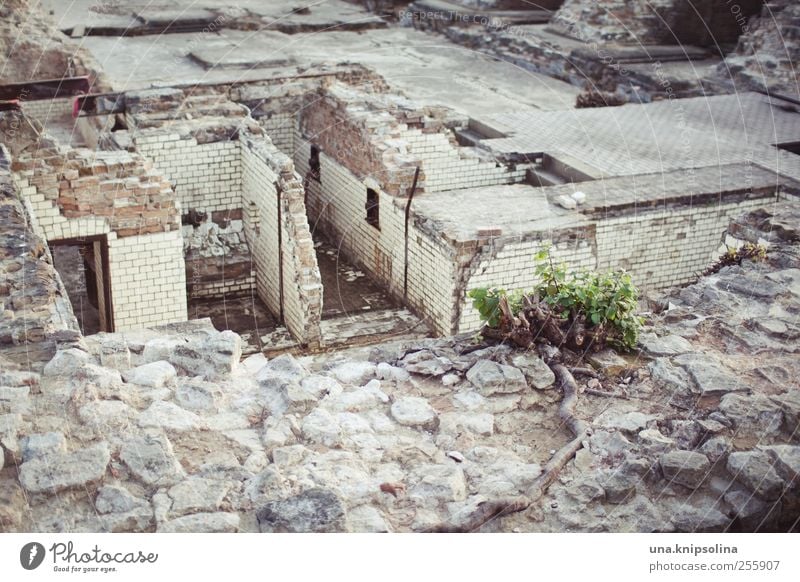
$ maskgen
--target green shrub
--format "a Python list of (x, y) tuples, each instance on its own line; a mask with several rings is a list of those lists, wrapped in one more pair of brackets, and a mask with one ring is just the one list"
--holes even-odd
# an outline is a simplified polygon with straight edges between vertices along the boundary
[(544, 247), (535, 255), (535, 272), (539, 281), (534, 290), (509, 292), (501, 288), (482, 288), (471, 290), (468, 294), (484, 322), (491, 327), (497, 327), (501, 324), (500, 298), (506, 296), (512, 315), (517, 316), (527, 300), (533, 303), (542, 302), (549, 306), (551, 312), (562, 319), (567, 324), (584, 317), (588, 328), (602, 328), (606, 333), (607, 340), (626, 348), (633, 348), (637, 344), (639, 331), (644, 319), (635, 314), (639, 293), (629, 274), (624, 271), (611, 271), (600, 273), (584, 270), (569, 274), (565, 264), (554, 264), (548, 247)]

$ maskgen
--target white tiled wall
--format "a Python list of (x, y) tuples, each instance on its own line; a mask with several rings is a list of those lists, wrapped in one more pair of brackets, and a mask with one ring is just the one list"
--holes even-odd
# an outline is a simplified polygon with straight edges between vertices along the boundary
[(238, 141), (221, 141), (203, 144), (198, 144), (195, 138), (174, 133), (139, 131), (135, 138), (137, 148), (140, 153), (152, 159), (157, 167), (173, 184), (176, 196), (183, 208), (209, 212), (241, 208), (241, 173)]
[(187, 320), (187, 306), (183, 244), (180, 229), (168, 232), (120, 238), (109, 239), (109, 259), (115, 330), (120, 331)]

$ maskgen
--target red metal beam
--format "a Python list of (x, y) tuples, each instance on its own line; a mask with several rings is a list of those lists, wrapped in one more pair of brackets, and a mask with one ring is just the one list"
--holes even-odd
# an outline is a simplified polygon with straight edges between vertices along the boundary
[(90, 83), (88, 76), (76, 77), (0, 85), (0, 100), (10, 100), (31, 101), (70, 97), (89, 93)]
[(21, 110), (21, 108), (18, 100), (13, 100), (9, 101), (0, 101), (0, 112), (7, 111), (17, 111)]

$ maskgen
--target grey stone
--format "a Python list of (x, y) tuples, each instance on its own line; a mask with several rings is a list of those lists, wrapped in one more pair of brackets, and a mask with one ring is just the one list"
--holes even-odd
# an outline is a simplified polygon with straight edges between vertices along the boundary
[(695, 506), (682, 501), (671, 504), (665, 512), (669, 517), (676, 531), (690, 533), (717, 532), (724, 531), (732, 520), (713, 506), (713, 500), (709, 500), (706, 504)]
[(523, 374), (520, 370), (512, 366), (502, 365), (489, 360), (478, 360), (467, 372), (467, 379), (485, 396), (520, 392), (527, 388), (527, 383)]
[(684, 449), (693, 449), (699, 441), (703, 433), (702, 429), (696, 421), (692, 420), (674, 420), (667, 422), (670, 428), (669, 435), (676, 443), (679, 448)]
[(440, 502), (463, 501), (467, 495), (466, 482), (463, 470), (457, 465), (451, 462), (447, 465), (439, 465), (431, 464), (418, 466), (412, 472), (410, 478), (413, 485), (408, 491), (409, 498), (416, 498), (421, 505), (434, 505)]
[(688, 374), (681, 368), (672, 365), (667, 358), (659, 358), (647, 365), (652, 379), (657, 385), (666, 390), (680, 394), (693, 391)]
[(23, 461), (27, 461), (37, 457), (41, 457), (46, 455), (62, 453), (66, 452), (66, 440), (63, 433), (53, 432), (38, 434), (33, 434), (23, 437), (20, 441), (22, 457)]
[(101, 340), (99, 354), (100, 364), (104, 367), (112, 368), (122, 371), (131, 368), (131, 352), (125, 339), (112, 336)]
[(79, 419), (87, 426), (102, 432), (114, 429), (120, 429), (129, 426), (138, 415), (136, 411), (124, 402), (116, 400), (98, 400), (87, 404), (81, 407), (78, 412)]
[(327, 395), (337, 394), (342, 392), (342, 386), (338, 381), (331, 377), (318, 375), (311, 375), (302, 379), (300, 385), (308, 392), (318, 399), (320, 399)]
[(184, 382), (180, 382), (175, 391), (175, 400), (181, 407), (192, 411), (217, 412), (223, 399), (223, 393), (221, 387), (215, 383), (207, 382), (196, 379), (192, 379)]
[(555, 388), (555, 375), (548, 365), (537, 355), (527, 353), (516, 355), (512, 358), (512, 364), (523, 372), (530, 386), (539, 390), (545, 390)]
[(348, 511), (346, 520), (347, 524), (347, 531), (351, 532), (370, 533), (387, 533), (393, 531), (382, 514), (378, 509), (368, 505), (361, 505)]
[(167, 337), (160, 337), (149, 340), (145, 343), (142, 354), (142, 358), (144, 362), (169, 361), (174, 349), (180, 346), (184, 346), (188, 343), (182, 339)]
[(382, 380), (392, 380), (396, 382), (404, 382), (409, 380), (410, 376), (408, 372), (402, 368), (391, 365), (385, 362), (379, 362), (376, 367), (376, 376)]
[(268, 361), (259, 371), (256, 377), (259, 382), (270, 379), (277, 378), (287, 381), (294, 381), (299, 382), (308, 375), (308, 371), (290, 354), (283, 354), (273, 359)]
[(126, 382), (154, 388), (161, 388), (172, 384), (177, 376), (177, 372), (174, 366), (168, 362), (162, 360), (144, 364), (126, 371), (121, 375)]
[(657, 429), (646, 429), (638, 432), (638, 439), (643, 448), (652, 454), (665, 453), (675, 448), (675, 441), (672, 439), (664, 435)]
[(474, 434), (485, 436), (491, 436), (494, 432), (494, 415), (487, 413), (445, 413), (440, 416), (440, 432), (450, 434), (457, 435), (464, 430), (466, 430)]
[(393, 418), (400, 424), (425, 430), (434, 430), (437, 428), (439, 421), (437, 413), (424, 398), (414, 397), (407, 397), (397, 400), (391, 407), (391, 413)]
[(189, 411), (183, 409), (171, 402), (155, 401), (149, 408), (139, 415), (138, 422), (139, 426), (144, 427), (162, 427), (165, 429), (178, 432), (190, 431), (199, 429), (201, 425), (201, 420), (197, 415)]
[(273, 462), (279, 470), (290, 467), (301, 463), (306, 456), (310, 454), (310, 450), (301, 444), (283, 447), (273, 448), (272, 455)]
[(669, 335), (661, 337), (651, 335), (641, 339), (640, 343), (647, 354), (653, 356), (671, 356), (678, 355), (690, 352), (694, 349), (691, 342), (678, 335)]
[(579, 478), (567, 485), (566, 490), (567, 495), (582, 505), (585, 505), (603, 499), (605, 495), (605, 491), (598, 481), (596, 477), (591, 475)]
[(128, 467), (133, 475), (147, 485), (168, 486), (175, 484), (184, 478), (184, 471), (174, 454), (169, 439), (164, 435), (145, 435), (143, 436), (135, 436), (126, 441), (121, 447), (120, 458)]
[(325, 398), (322, 405), (329, 410), (340, 412), (362, 412), (374, 409), (378, 404), (376, 396), (372, 390), (368, 390), (364, 388), (358, 388)]
[(705, 479), (709, 472), (711, 466), (707, 457), (701, 453), (690, 451), (677, 450), (664, 454), (660, 459), (660, 465), (665, 478), (671, 482), (680, 484), (690, 488), (695, 489), (699, 487)]
[(210, 381), (219, 380), (229, 376), (238, 367), (241, 357), (241, 337), (228, 329), (201, 339), (197, 338), (185, 343), (179, 343), (172, 348), (167, 359), (172, 364), (184, 370), (189, 374), (195, 376), (201, 376)]
[(773, 445), (761, 447), (770, 457), (774, 462), (774, 467), (783, 478), (788, 482), (793, 482), (797, 483), (800, 478), (800, 446), (788, 445)]
[(605, 429), (613, 429), (628, 432), (638, 432), (645, 428), (648, 423), (656, 419), (657, 417), (636, 411), (623, 412), (612, 408), (607, 410), (595, 419), (594, 424)]
[(155, 519), (153, 508), (149, 503), (135, 508), (127, 512), (121, 513), (111, 513), (99, 515), (102, 530), (112, 533), (135, 533), (152, 531)]
[(731, 451), (731, 446), (728, 440), (722, 436), (717, 436), (708, 440), (700, 446), (699, 451), (707, 456), (713, 464), (725, 457)]
[(784, 428), (789, 434), (793, 434), (800, 425), (800, 390), (793, 389), (779, 396), (772, 397), (773, 401), (780, 406), (784, 413)]
[(772, 501), (779, 498), (784, 488), (785, 482), (775, 470), (773, 466), (774, 462), (770, 455), (765, 451), (743, 451), (730, 453), (727, 462), (727, 469), (736, 481), (761, 498), (768, 501)]
[(587, 360), (596, 368), (602, 371), (609, 376), (616, 376), (623, 372), (628, 367), (629, 363), (612, 349), (605, 349), (590, 355)]
[(0, 413), (16, 413), (25, 414), (29, 413), (30, 401), (29, 397), (30, 393), (30, 387), (26, 386), (12, 387), (0, 386)]
[(461, 377), (456, 373), (449, 373), (442, 376), (442, 384), (447, 387), (455, 386), (457, 384), (461, 381)]
[(110, 453), (106, 443), (99, 443), (71, 453), (54, 453), (39, 457), (35, 457), (29, 461), (23, 463), (20, 468), (19, 479), (22, 486), (30, 493), (56, 493), (63, 490), (76, 487), (81, 487), (101, 480), (105, 474), (107, 465), (110, 460)]
[(726, 394), (720, 401), (719, 409), (725, 416), (731, 420), (739, 433), (752, 432), (762, 437), (777, 435), (780, 431), (783, 420), (783, 413), (780, 406), (768, 398), (761, 395)]
[(743, 384), (742, 380), (722, 365), (719, 361), (712, 357), (704, 354), (685, 354), (675, 359), (687, 372), (694, 383), (697, 392), (701, 395), (709, 395), (720, 394), (747, 389), (747, 385)]
[(341, 428), (336, 417), (326, 410), (321, 408), (316, 408), (303, 419), (301, 426), (304, 437), (311, 441), (331, 447), (340, 443), (341, 439)]
[(158, 527), (158, 533), (233, 533), (239, 531), (240, 521), (240, 516), (234, 513), (216, 512), (214, 513), (198, 513), (174, 519), (161, 523)]
[(601, 480), (601, 485), (605, 492), (607, 502), (613, 504), (622, 504), (632, 499), (636, 493), (636, 485), (639, 480), (638, 478), (630, 475), (618, 473), (614, 473), (606, 479)]
[(344, 506), (338, 496), (331, 490), (319, 488), (312, 488), (294, 496), (279, 500), (268, 502), (257, 511), (256, 516), (260, 531), (264, 533), (315, 533), (338, 532), (344, 531), (346, 523)]
[(737, 520), (744, 531), (751, 532), (755, 532), (767, 526), (771, 525), (772, 520), (770, 520), (769, 515), (774, 506), (757, 498), (752, 493), (737, 490), (726, 492), (723, 497), (724, 501), (731, 507), (731, 517)]
[(337, 366), (330, 371), (334, 378), (343, 384), (357, 385), (360, 386), (376, 376), (376, 365), (370, 362), (347, 362)]
[(421, 375), (432, 376), (440, 376), (451, 370), (453, 366), (452, 362), (446, 358), (437, 356), (428, 350), (422, 350), (408, 355), (401, 361), (408, 372)]
[(21, 452), (20, 443), (18, 437), (23, 425), (22, 416), (18, 413), (10, 413), (8, 414), (0, 414), (0, 452), (4, 452), (7, 463), (13, 463), (21, 460)]
[(603, 430), (596, 430), (593, 435), (589, 438), (589, 445), (592, 452), (604, 458), (624, 458), (633, 447), (632, 443), (619, 432), (611, 432)]
[(43, 372), (44, 376), (65, 378), (71, 376), (83, 365), (91, 362), (91, 356), (85, 351), (74, 348), (57, 351), (55, 355), (44, 367)]
[(95, 502), (95, 507), (100, 514), (117, 513), (126, 513), (138, 508), (145, 507), (149, 507), (147, 500), (135, 496), (122, 486), (107, 485), (99, 489)]
[(190, 477), (168, 489), (168, 494), (172, 501), (169, 513), (170, 517), (179, 517), (190, 513), (203, 512), (214, 512), (220, 508), (225, 497), (231, 489), (233, 484), (226, 480), (197, 477)]

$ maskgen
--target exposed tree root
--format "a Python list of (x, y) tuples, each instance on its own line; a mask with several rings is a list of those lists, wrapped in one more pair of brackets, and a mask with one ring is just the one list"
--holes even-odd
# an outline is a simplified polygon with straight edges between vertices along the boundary
[(549, 487), (555, 480), (566, 465), (582, 447), (585, 437), (592, 433), (589, 424), (577, 417), (575, 413), (578, 401), (578, 385), (570, 372), (562, 363), (549, 363), (558, 380), (564, 395), (559, 408), (559, 416), (573, 434), (575, 438), (559, 450), (548, 462), (543, 472), (530, 488), (528, 496), (532, 504), (542, 498)]
[(529, 507), (531, 502), (527, 497), (520, 496), (518, 497), (506, 498), (480, 503), (475, 512), (472, 513), (468, 519), (457, 524), (445, 522), (424, 530), (428, 533), (469, 533), (477, 531), (484, 525), (493, 519), (524, 510)]
[(578, 385), (569, 370), (562, 363), (548, 363), (559, 381), (563, 394), (563, 398), (559, 407), (559, 417), (573, 434), (575, 438), (556, 452), (546, 465), (542, 474), (534, 481), (527, 496), (522, 496), (489, 501), (479, 504), (476, 510), (467, 520), (456, 523), (441, 523), (424, 531), (432, 533), (466, 533), (478, 531), (484, 525), (493, 519), (524, 510), (541, 499), (566, 465), (583, 445), (584, 438), (591, 433), (589, 424), (575, 416), (578, 399)]

